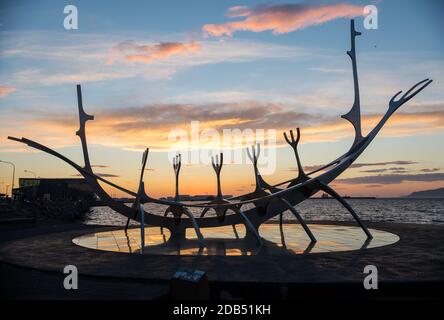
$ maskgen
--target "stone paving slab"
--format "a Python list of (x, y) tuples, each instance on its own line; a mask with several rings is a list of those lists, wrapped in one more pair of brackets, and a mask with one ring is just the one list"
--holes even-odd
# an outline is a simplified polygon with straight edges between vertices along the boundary
[[(0, 261), (29, 268), (61, 273), (65, 265), (72, 264), (77, 266), (80, 274), (92, 276), (166, 281), (170, 279), (177, 269), (185, 267), (206, 271), (210, 281), (216, 282), (293, 283), (335, 283), (362, 282), (364, 266), (370, 264), (377, 265), (380, 281), (411, 282), (444, 281), (444, 227), (435, 225), (380, 223), (369, 223), (370, 228), (388, 231), (400, 235), (400, 241), (388, 246), (348, 252), (329, 252), (304, 255), (252, 256), (177, 256), (128, 254), (95, 250), (78, 246), (71, 242), (73, 238), (89, 233), (118, 229), (101, 227), (95, 229), (66, 231), (11, 241), (0, 245)], [(348, 226), (353, 224), (344, 222), (338, 223), (327, 222), (332, 224)]]

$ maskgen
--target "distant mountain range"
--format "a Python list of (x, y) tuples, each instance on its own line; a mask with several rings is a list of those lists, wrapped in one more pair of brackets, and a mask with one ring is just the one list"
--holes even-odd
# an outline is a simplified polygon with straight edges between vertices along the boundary
[(407, 196), (405, 197), (412, 198), (444, 198), (444, 188), (437, 188), (439, 189), (427, 190), (426, 190), (414, 192)]

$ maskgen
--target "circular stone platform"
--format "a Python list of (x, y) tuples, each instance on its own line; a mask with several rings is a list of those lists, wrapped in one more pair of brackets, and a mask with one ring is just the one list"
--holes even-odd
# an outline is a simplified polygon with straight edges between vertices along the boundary
[[(214, 283), (283, 283), (287, 284), (322, 283), (355, 283), (362, 284), (364, 266), (371, 264), (377, 266), (379, 282), (444, 281), (444, 227), (439, 225), (402, 224), (392, 223), (367, 223), (374, 233), (376, 230), (398, 235), (400, 239), (395, 243), (378, 247), (371, 247), (371, 242), (366, 249), (336, 252), (322, 252), (314, 254), (295, 254), (285, 250), (289, 254), (260, 254), (248, 256), (214, 255), (194, 255), (124, 254), (116, 252), (91, 249), (74, 244), (72, 240), (88, 234), (120, 230), (116, 227), (98, 227), (94, 229), (79, 226), (83, 229), (48, 234), (11, 241), (0, 245), (0, 261), (7, 263), (29, 268), (61, 273), (66, 265), (76, 265), (80, 274), (90, 276), (159, 281), (169, 281), (179, 268), (199, 269), (206, 272), (210, 281)], [(357, 225), (347, 222), (310, 222), (312, 230), (322, 230), (321, 226), (315, 229), (316, 224), (329, 225), (330, 230), (339, 230), (330, 226), (337, 226), (343, 230), (340, 234), (347, 234), (348, 227)], [(296, 235), (292, 231), (293, 225), (287, 224), (283, 226), (288, 246), (294, 241), (287, 240)], [(273, 245), (282, 253), (283, 249), (278, 247), (279, 241), (269, 238), (266, 242), (269, 247)], [(269, 225), (274, 230), (279, 230), (279, 224)], [(318, 242), (327, 241), (315, 233), (318, 237)], [(302, 237), (307, 236), (300, 231)]]
[[(263, 224), (258, 232), (265, 240), (265, 246), (259, 250), (256, 244), (248, 244), (242, 239), (245, 235), (245, 227), (241, 225), (201, 229), (205, 242), (205, 248), (199, 248), (199, 243), (193, 229), (187, 229), (187, 240), (177, 243), (168, 243), (169, 235), (168, 230), (157, 227), (145, 227), (145, 246), (144, 254), (173, 255), (210, 255), (235, 256), (259, 254), (263, 255), (286, 254), (300, 254), (347, 251), (378, 247), (393, 244), (399, 240), (398, 236), (389, 232), (371, 229), (373, 239), (367, 239), (361, 228), (349, 226), (325, 225), (318, 224), (309, 226), (317, 241), (312, 244), (300, 224)], [(134, 228), (126, 231), (122, 229), (93, 233), (74, 238), (73, 243), (86, 248), (107, 251), (127, 253), (140, 253), (141, 243), (140, 228)]]

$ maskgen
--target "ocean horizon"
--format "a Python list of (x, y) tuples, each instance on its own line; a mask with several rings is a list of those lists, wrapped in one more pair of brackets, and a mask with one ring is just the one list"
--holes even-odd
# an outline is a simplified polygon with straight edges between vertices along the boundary
[[(351, 198), (347, 200), (360, 216), (363, 220), (375, 222), (413, 223), (428, 224), (435, 224), (439, 225), (444, 224), (444, 199), (425, 199), (403, 198), (389, 198), (357, 199)], [(309, 199), (296, 206), (303, 218), (309, 221), (319, 220), (334, 221), (354, 221), (352, 217), (340, 203), (333, 199)], [(119, 214), (108, 207), (100, 206), (102, 207), (92, 207), (86, 217), (84, 223), (90, 225), (109, 225), (122, 226), (126, 224), (126, 217)], [(150, 203), (152, 204), (145, 204), (145, 210), (155, 214), (163, 215), (166, 206)], [(284, 221), (294, 221), (295, 217), (288, 210), (283, 215)], [(191, 208), (194, 215), (198, 217), (201, 210), (200, 208)], [(138, 225), (138, 223), (131, 221), (130, 225)], [(279, 220), (279, 215), (270, 220)]]

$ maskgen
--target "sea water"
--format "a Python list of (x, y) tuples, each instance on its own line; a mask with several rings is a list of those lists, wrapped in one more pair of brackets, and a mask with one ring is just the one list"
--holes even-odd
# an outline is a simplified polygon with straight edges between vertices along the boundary
[[(382, 198), (378, 199), (346, 199), (363, 220), (375, 222), (421, 223), (422, 224), (444, 224), (444, 199), (415, 199), (393, 198), (391, 199)], [(333, 199), (309, 199), (296, 206), (306, 220), (353, 221), (352, 217), (343, 206)], [(87, 224), (102, 225), (125, 225), (127, 218), (119, 214), (108, 207), (93, 207), (87, 215), (85, 222)], [(167, 207), (156, 204), (145, 204), (145, 210), (150, 213), (162, 215)], [(284, 220), (295, 220), (294, 216), (287, 210), (283, 216)], [(196, 217), (200, 215), (201, 208), (191, 208)], [(138, 223), (131, 222), (132, 226)], [(276, 216), (274, 220), (279, 219)]]

